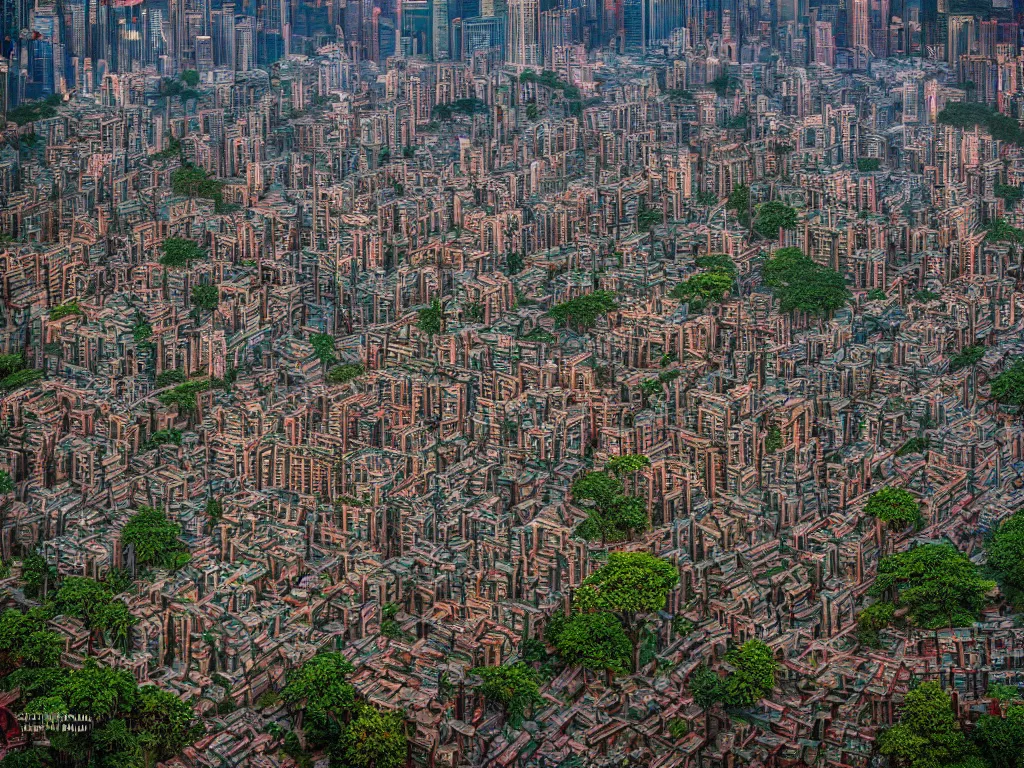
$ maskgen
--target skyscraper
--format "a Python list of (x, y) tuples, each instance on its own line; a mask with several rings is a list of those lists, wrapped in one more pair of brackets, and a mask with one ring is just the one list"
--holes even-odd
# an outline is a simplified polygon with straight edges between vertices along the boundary
[(432, 0), (432, 53), (435, 61), (444, 61), (451, 58), (449, 26), (448, 0)]
[(538, 31), (539, 27), (539, 0), (511, 0), (508, 7), (508, 42), (507, 61), (512, 64), (523, 66), (535, 66), (541, 63)]

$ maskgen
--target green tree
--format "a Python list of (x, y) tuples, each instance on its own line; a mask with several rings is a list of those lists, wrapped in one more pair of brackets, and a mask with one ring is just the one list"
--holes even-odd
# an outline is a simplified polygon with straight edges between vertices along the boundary
[(328, 382), (334, 384), (343, 384), (354, 380), (365, 374), (365, 366), (357, 363), (347, 363), (335, 366), (329, 371), (327, 378)]
[(904, 528), (909, 525), (918, 525), (923, 521), (918, 500), (913, 494), (903, 488), (885, 487), (871, 495), (865, 507), (865, 514), (881, 521), (894, 530)]
[(325, 366), (330, 366), (336, 364), (335, 349), (335, 339), (331, 334), (321, 333), (309, 333), (309, 339), (310, 343), (318, 360)]
[(24, 592), (28, 597), (33, 598), (44, 595), (50, 582), (57, 581), (57, 571), (40, 555), (36, 553), (31, 553), (22, 558), (22, 579), (25, 584)]
[(535, 671), (522, 662), (509, 665), (476, 667), (470, 670), (470, 674), (480, 676), (481, 682), (476, 689), (485, 699), (501, 707), (505, 714), (511, 727), (519, 728), (523, 719), (532, 707), (541, 703)]
[(181, 79), (184, 84), (191, 88), (195, 88), (199, 84), (200, 80), (199, 74), (196, 70), (190, 69), (186, 69), (181, 74)]
[(771, 692), (775, 684), (775, 673), (778, 666), (770, 649), (762, 640), (750, 639), (741, 646), (730, 649), (725, 656), (725, 662), (733, 669), (723, 682), (723, 700), (728, 706), (745, 707), (752, 706)]
[(894, 593), (896, 606), (907, 608), (911, 619), (917, 626), (928, 629), (962, 626), (972, 624), (986, 603), (986, 596), (995, 586), (994, 582), (983, 579), (974, 563), (950, 544), (926, 544), (882, 559), (879, 564), (876, 581), (869, 591), (870, 596), (879, 597)]
[(219, 290), (217, 286), (209, 285), (194, 285), (191, 291), (191, 300), (193, 304), (200, 309), (207, 311), (213, 311), (219, 306)]
[(900, 768), (940, 768), (956, 763), (970, 755), (970, 746), (960, 729), (952, 710), (950, 696), (944, 692), (938, 682), (928, 680), (908, 692), (904, 700), (899, 724), (881, 733), (878, 738), (879, 751)]
[(589, 294), (585, 294), (555, 305), (549, 313), (557, 322), (563, 325), (568, 325), (579, 331), (587, 331), (595, 326), (597, 318), (619, 307), (611, 291), (600, 290)]
[(419, 310), (417, 326), (422, 331), (431, 336), (442, 332), (444, 320), (444, 308), (441, 302), (438, 298), (434, 298), (429, 307)]
[(99, 757), (98, 764), (101, 768), (144, 768), (144, 760), (142, 748), (136, 735), (132, 732), (124, 719), (113, 719), (95, 730), (92, 734), (92, 743)]
[(803, 311), (821, 315), (829, 315), (846, 304), (852, 298), (841, 275), (833, 270), (818, 265), (797, 248), (788, 247), (776, 250), (763, 268), (762, 273), (765, 283), (773, 288), (780, 301), (782, 312)]
[(895, 607), (892, 603), (881, 601), (874, 603), (863, 610), (857, 615), (858, 633), (858, 638), (860, 642), (872, 647), (879, 647), (879, 631), (891, 623), (895, 615)]
[(207, 258), (207, 253), (194, 242), (185, 238), (171, 237), (165, 239), (162, 248), (163, 254), (159, 262), (166, 267), (174, 269), (187, 268), (190, 262)]
[(698, 274), (677, 285), (669, 294), (673, 298), (684, 300), (697, 298), (705, 301), (720, 302), (733, 287), (734, 279), (733, 275), (724, 270), (716, 269)]
[(732, 188), (726, 204), (727, 208), (736, 212), (739, 219), (743, 226), (748, 226), (749, 222), (750, 192), (748, 185), (737, 185)]
[(605, 611), (617, 614), (634, 649), (633, 672), (639, 671), (639, 659), (640, 637), (649, 615), (664, 609), (668, 592), (677, 585), (679, 577), (678, 570), (672, 563), (643, 552), (613, 552), (609, 554), (608, 564), (586, 578), (576, 594), (576, 606), (583, 611)]
[(995, 401), (1002, 404), (1018, 407), (1018, 414), (1024, 412), (1024, 357), (1014, 361), (1010, 367), (994, 378), (991, 384), (991, 395)]
[(973, 367), (979, 363), (984, 356), (986, 349), (984, 345), (973, 345), (965, 347), (958, 353), (954, 355), (950, 358), (949, 367), (950, 372), (954, 372), (961, 369)]
[(760, 205), (757, 210), (757, 215), (753, 227), (756, 232), (767, 239), (773, 240), (778, 237), (780, 229), (785, 230), (795, 229), (797, 225), (797, 218), (796, 211), (791, 207), (779, 201), (770, 201)]
[(170, 521), (162, 511), (145, 506), (141, 506), (138, 512), (130, 518), (121, 533), (121, 544), (123, 549), (134, 546), (136, 562), (140, 565), (176, 569), (188, 562), (187, 548), (179, 538), (181, 530), (179, 525)]
[(101, 724), (121, 715), (129, 715), (136, 704), (139, 694), (137, 682), (129, 671), (99, 666), (94, 660), (88, 658), (82, 668), (70, 670), (61, 685), (54, 694), (64, 702), (69, 713), (91, 716), (96, 724)]
[(574, 613), (556, 633), (554, 643), (559, 657), (567, 664), (592, 670), (619, 673), (627, 671), (631, 664), (633, 648), (618, 619), (614, 614), (606, 612)]
[[(985, 762), (992, 768), (1020, 768), (1024, 763), (1024, 706), (1015, 704), (1006, 708), (1004, 717), (985, 714), (978, 720), (971, 734), (972, 738)], [(1016, 698), (1016, 689), (1012, 690)]]
[(337, 745), (341, 740), (345, 723), (350, 716), (355, 704), (355, 689), (346, 679), (355, 669), (340, 652), (319, 653), (307, 661), (300, 667), (288, 673), (281, 698), (293, 709), (301, 711), (302, 727), (308, 739), (318, 746)]
[(345, 732), (343, 755), (348, 765), (354, 768), (399, 768), (405, 764), (408, 750), (403, 716), (397, 712), (382, 712), (371, 706), (363, 705), (358, 708), (357, 713)]
[(89, 630), (89, 654), (91, 655), (94, 636), (106, 628), (107, 612), (112, 595), (107, 586), (90, 578), (69, 576), (65, 578), (55, 596), (55, 604), (60, 613), (80, 618)]
[(13, 479), (10, 473), (4, 470), (0, 470), (0, 496), (1, 496), (13, 493), (14, 489), (14, 484)]
[(47, 629), (49, 614), (45, 609), (35, 608), (23, 613), (19, 609), (10, 608), (0, 614), (0, 675), (6, 675), (17, 666), (42, 667), (49, 667), (57, 665), (65, 643), (60, 635)]
[(1017, 605), (1024, 603), (1024, 510), (1020, 510), (1002, 522), (987, 544), (988, 564), (995, 571), (1004, 591), (1011, 602)]
[(223, 202), (223, 183), (211, 178), (204, 169), (190, 165), (183, 165), (174, 171), (171, 176), (172, 189), (174, 193), (192, 198), (200, 198), (212, 200), (219, 207)]
[(137, 704), (131, 716), (131, 721), (143, 750), (147, 766), (172, 758), (200, 736), (203, 730), (197, 720), (192, 706), (173, 694), (152, 685), (139, 687)]
[(706, 713), (718, 703), (722, 702), (725, 696), (724, 682), (720, 676), (706, 665), (702, 663), (695, 668), (688, 681), (687, 686), (697, 706)]
[(646, 508), (641, 498), (625, 495), (625, 486), (619, 478), (604, 472), (588, 472), (572, 485), (573, 498), (577, 503), (588, 502), (589, 518), (576, 530), (580, 535), (589, 540), (600, 538), (603, 546), (609, 539), (616, 541), (631, 537), (647, 528)]

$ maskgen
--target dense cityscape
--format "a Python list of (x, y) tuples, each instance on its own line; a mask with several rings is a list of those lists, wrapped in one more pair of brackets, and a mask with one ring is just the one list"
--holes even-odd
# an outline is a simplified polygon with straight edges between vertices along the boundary
[(0, 768), (1022, 768), (1024, 762), (1024, 6), (1004, 0), (348, 0), (287, 0), (2, 0), (0, 97)]

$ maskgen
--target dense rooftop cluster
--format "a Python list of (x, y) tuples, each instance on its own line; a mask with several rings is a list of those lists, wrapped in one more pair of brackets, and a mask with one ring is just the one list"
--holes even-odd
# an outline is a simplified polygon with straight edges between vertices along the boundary
[(805, 61), (750, 33), (739, 51), (727, 28), (694, 45), (682, 34), (642, 54), (567, 45), (552, 70), (475, 53), (466, 61), (358, 57), (340, 43), (286, 56), (267, 68), (160, 77), (152, 67), (103, 75), (99, 88), (10, 110), (0, 149), (0, 581), (0, 703), (12, 712), (90, 715), (92, 731), (16, 737), (1, 763), (199, 766), (464, 766), (714, 768), (809, 765), (1010, 766), (1024, 746), (1022, 607), (1024, 602), (1024, 370), (1024, 151), (1017, 85), (996, 97), (934, 58)]

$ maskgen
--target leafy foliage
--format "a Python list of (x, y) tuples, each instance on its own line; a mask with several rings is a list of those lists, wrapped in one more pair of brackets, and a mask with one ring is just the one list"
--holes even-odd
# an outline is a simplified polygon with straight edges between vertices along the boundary
[[(992, 768), (1019, 768), (1024, 754), (1024, 705), (1014, 704), (1007, 707), (1003, 717), (987, 714), (981, 716), (971, 733), (971, 737), (985, 762)], [(997, 686), (989, 685), (988, 695), (1004, 701), (1008, 701), (1019, 698), (1017, 689), (1010, 686)]]
[(1024, 357), (1014, 361), (1012, 365), (993, 379), (991, 385), (991, 394), (994, 400), (999, 403), (1024, 408)]
[(213, 200), (219, 207), (223, 202), (223, 183), (209, 177), (205, 169), (189, 165), (183, 165), (171, 174), (172, 189), (175, 194), (184, 195), (191, 198), (200, 198)]
[(170, 391), (159, 394), (157, 398), (162, 405), (169, 406), (174, 405), (183, 410), (190, 410), (197, 407), (197, 394), (209, 390), (213, 384), (206, 378), (200, 378), (191, 380), (176, 386)]
[(398, 768), (405, 764), (407, 753), (407, 741), (404, 731), (404, 720), (401, 714), (396, 712), (382, 712), (370, 706), (363, 705), (358, 707), (356, 716), (348, 726), (345, 733), (343, 754), (348, 766), (355, 768)]
[(597, 318), (617, 308), (614, 294), (610, 291), (600, 290), (591, 293), (582, 295), (556, 305), (552, 308), (549, 314), (559, 323), (563, 325), (569, 325), (580, 331), (588, 330), (594, 327)]
[(0, 470), (0, 496), (12, 493), (14, 489), (14, 482), (10, 473), (5, 470)]
[(191, 291), (191, 300), (194, 306), (206, 311), (212, 311), (216, 309), (219, 304), (219, 290), (217, 286), (207, 285), (194, 285)]
[(1019, 185), (1007, 185), (996, 182), (994, 190), (995, 196), (1001, 198), (1009, 205), (1013, 205), (1024, 196), (1024, 192)]
[(25, 368), (21, 370), (14, 372), (0, 380), (0, 391), (11, 391), (25, 385), (29, 384), (42, 378), (44, 374), (42, 370)]
[(877, 158), (858, 158), (857, 162), (858, 170), (862, 172), (871, 172), (878, 171), (881, 166), (881, 159)]
[(988, 564), (996, 573), (1004, 589), (1015, 604), (1024, 601), (1024, 510), (1020, 510), (1002, 522), (987, 544)]
[(798, 311), (827, 315), (844, 306), (851, 297), (842, 276), (835, 271), (817, 264), (797, 248), (783, 248), (777, 250), (763, 268), (763, 276), (766, 284), (774, 288), (783, 312)]
[(927, 544), (884, 558), (879, 564), (877, 577), (868, 594), (880, 598), (891, 592), (895, 594), (895, 605), (908, 608), (910, 618), (917, 626), (928, 629), (961, 626), (973, 623), (986, 602), (986, 594), (996, 586), (993, 582), (982, 579), (976, 566), (962, 553), (949, 544)]
[(687, 686), (696, 703), (702, 710), (706, 711), (724, 699), (725, 693), (724, 682), (721, 677), (705, 664), (699, 664), (691, 674)]
[(585, 538), (617, 541), (647, 529), (646, 507), (640, 497), (626, 495), (624, 483), (615, 475), (602, 472), (589, 472), (575, 482), (571, 488), (575, 502), (591, 502), (589, 519), (576, 531)]
[(779, 201), (769, 201), (758, 206), (753, 228), (759, 234), (767, 239), (775, 239), (778, 235), (780, 229), (785, 230), (794, 229), (797, 224), (796, 211), (791, 207)]
[(892, 603), (882, 601), (871, 604), (857, 615), (858, 630), (858, 638), (862, 643), (876, 648), (879, 643), (879, 631), (891, 623), (895, 614), (895, 607)]
[(986, 128), (994, 139), (1024, 145), (1024, 134), (1016, 120), (996, 112), (979, 103), (951, 102), (938, 114), (938, 122), (944, 124), (962, 128), (972, 128), (977, 125)]
[(71, 315), (79, 315), (83, 314), (81, 307), (77, 301), (72, 300), (57, 306), (50, 310), (49, 316), (51, 320), (58, 320)]
[(554, 644), (561, 659), (567, 664), (600, 671), (625, 672), (630, 666), (633, 647), (616, 615), (606, 612), (573, 614), (554, 635)]
[(679, 577), (677, 568), (669, 562), (644, 552), (611, 552), (607, 564), (585, 580), (576, 594), (577, 604), (584, 610), (604, 610), (622, 614), (648, 613), (664, 609), (668, 591), (676, 586)]
[(750, 639), (741, 646), (730, 649), (725, 656), (725, 662), (733, 668), (723, 684), (723, 700), (729, 706), (744, 707), (751, 706), (771, 692), (775, 684), (775, 673), (778, 666), (770, 649), (762, 640)]
[(732, 288), (734, 280), (733, 275), (723, 270), (714, 269), (694, 276), (679, 284), (671, 291), (670, 296), (677, 299), (684, 300), (695, 298), (713, 302), (720, 302), (728, 291)]
[(480, 694), (490, 701), (502, 707), (509, 720), (509, 724), (514, 728), (518, 728), (529, 709), (541, 702), (536, 676), (534, 670), (520, 662), (510, 665), (477, 667), (470, 670), (470, 674), (479, 676), (482, 681), (478, 687)]
[(317, 358), (323, 365), (328, 366), (332, 365), (336, 362), (335, 351), (335, 339), (331, 334), (321, 333), (309, 333), (309, 339), (310, 343)]
[(327, 376), (327, 382), (334, 384), (344, 384), (356, 379), (365, 374), (365, 366), (357, 363), (346, 363), (332, 367)]
[(0, 667), (5, 673), (9, 673), (13, 667), (21, 666), (36, 667), (51, 667), (57, 664), (64, 647), (64, 640), (59, 634), (48, 629), (49, 612), (40, 608), (34, 608), (24, 613), (17, 609), (12, 608), (4, 611), (0, 616)]
[(968, 755), (970, 750), (966, 737), (961, 731), (952, 710), (950, 696), (944, 692), (938, 682), (927, 681), (908, 692), (903, 703), (901, 720), (899, 724), (881, 733), (878, 739), (879, 752), (903, 768), (937, 768), (954, 763)]
[(137, 564), (176, 569), (188, 562), (187, 548), (179, 538), (181, 530), (179, 525), (168, 520), (164, 512), (143, 505), (138, 512), (130, 518), (121, 533), (121, 544), (123, 549), (134, 545)]
[(207, 253), (194, 242), (188, 239), (175, 237), (165, 238), (162, 248), (163, 253), (159, 263), (171, 269), (187, 268), (190, 262), (207, 258)]
[(954, 355), (950, 358), (949, 367), (950, 373), (965, 368), (972, 367), (978, 363), (984, 357), (986, 349), (984, 345), (973, 345), (965, 347), (958, 353)]
[(885, 487), (871, 495), (865, 507), (865, 513), (884, 522), (894, 529), (904, 528), (908, 525), (918, 525), (921, 521), (920, 505), (915, 496), (905, 489), (892, 487)]
[(768, 427), (764, 443), (764, 449), (767, 454), (772, 454), (781, 449), (783, 445), (783, 439), (781, 430), (777, 425), (773, 424)]
[(1016, 228), (1008, 224), (1002, 219), (996, 219), (987, 227), (986, 232), (985, 239), (992, 242), (1024, 243), (1024, 230)]
[(151, 436), (144, 444), (143, 449), (148, 450), (166, 444), (171, 444), (180, 446), (182, 441), (182, 431), (172, 428), (155, 431)]
[(304, 730), (308, 739), (315, 744), (323, 746), (340, 742), (343, 734), (343, 720), (355, 707), (355, 689), (346, 679), (355, 669), (339, 652), (326, 652), (314, 656), (297, 669), (290, 671), (282, 695), (283, 700), (293, 708), (301, 707), (304, 713)]
[(42, 100), (25, 102), (7, 111), (7, 120), (20, 126), (33, 122), (50, 118), (56, 116), (57, 109), (63, 100), (61, 94), (53, 94)]
[(659, 208), (649, 207), (642, 202), (638, 208), (637, 217), (637, 230), (640, 232), (646, 232), (661, 222), (663, 217), (663, 212)]
[(424, 332), (431, 336), (441, 332), (444, 315), (444, 309), (439, 299), (436, 298), (432, 300), (430, 307), (419, 310), (417, 326)]

